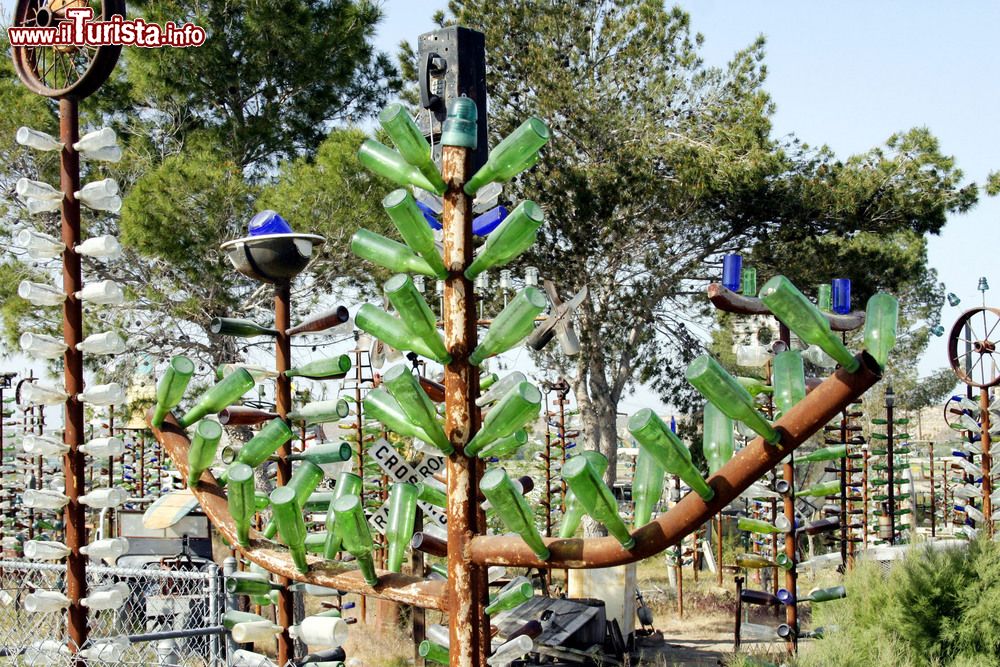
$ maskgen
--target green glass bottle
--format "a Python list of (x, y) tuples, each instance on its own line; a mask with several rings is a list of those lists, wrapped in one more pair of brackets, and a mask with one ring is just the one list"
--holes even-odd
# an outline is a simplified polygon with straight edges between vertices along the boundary
[(270, 495), (270, 502), (273, 519), (277, 525), (277, 529), (281, 540), (289, 549), (294, 565), (299, 572), (305, 574), (309, 569), (306, 557), (305, 541), (306, 535), (306, 528), (300, 504), (297, 500), (295, 489), (288, 486), (276, 488)]
[(483, 339), (469, 357), (469, 363), (476, 366), (480, 365), (488, 358), (512, 349), (534, 330), (534, 318), (543, 311), (548, 303), (544, 293), (534, 287), (528, 286), (521, 290), (517, 295), (494, 319)]
[(250, 373), (241, 368), (228, 375), (221, 381), (206, 391), (199, 400), (178, 422), (182, 428), (187, 428), (201, 419), (208, 414), (217, 413), (236, 401), (245, 393), (254, 387), (255, 383)]
[(391, 315), (371, 304), (366, 303), (361, 306), (355, 317), (355, 323), (358, 328), (374, 336), (395, 349), (412, 351), (418, 354), (443, 364), (451, 363), (451, 356), (441, 357), (410, 330), (402, 320)]
[(211, 334), (248, 338), (262, 336), (278, 336), (278, 331), (272, 328), (263, 327), (249, 320), (236, 318), (216, 317), (211, 320), (209, 330)]
[(549, 550), (545, 545), (534, 522), (534, 515), (525, 498), (518, 490), (502, 468), (493, 468), (485, 473), (480, 484), (480, 490), (493, 507), (501, 521), (507, 529), (518, 534), (541, 560), (547, 560), (551, 555)]
[(218, 445), (223, 433), (222, 427), (218, 422), (210, 420), (201, 420), (196, 426), (194, 436), (191, 441), (187, 456), (189, 469), (188, 478), (188, 487), (196, 487), (202, 473), (210, 467), (215, 460)]
[(751, 297), (755, 297), (757, 293), (757, 270), (753, 267), (747, 266), (742, 269), (741, 290), (742, 295)]
[(361, 477), (349, 472), (341, 472), (337, 479), (334, 489), (332, 501), (328, 507), (325, 524), (327, 536), (323, 550), (324, 559), (332, 560), (341, 549), (341, 540), (335, 529), (336, 521), (336, 514), (332, 508), (337, 499), (347, 496), (358, 496), (362, 489), (363, 481)]
[(806, 393), (803, 362), (800, 352), (792, 350), (787, 350), (776, 355), (773, 362), (774, 388), (773, 400), (779, 413), (784, 414), (805, 397)]
[(817, 286), (817, 306), (821, 312), (832, 312), (832, 287), (830, 283), (825, 283)]
[(413, 273), (441, 279), (447, 277), (447, 273), (440, 274), (431, 267), (429, 263), (407, 246), (365, 229), (359, 229), (351, 238), (351, 250), (356, 256), (396, 272)]
[(829, 356), (838, 362), (849, 374), (855, 372), (860, 365), (837, 335), (833, 333), (828, 320), (786, 277), (779, 275), (766, 282), (760, 293), (760, 299), (776, 317), (808, 344), (817, 345)]
[(350, 409), (348, 403), (342, 399), (337, 400), (319, 401), (311, 402), (289, 412), (287, 416), (290, 421), (300, 423), (307, 426), (314, 424), (334, 422), (347, 417)]
[(447, 496), (445, 492), (433, 485), (427, 482), (419, 482), (414, 486), (417, 490), (417, 499), (421, 501), (426, 502), (437, 507), (443, 508), (447, 508)]
[[(585, 509), (571, 489), (567, 488), (564, 499), (565, 509), (559, 532), (559, 538), (572, 538), (575, 534), (585, 513)], [(609, 465), (608, 458), (596, 451), (589, 450), (580, 453), (579, 456), (587, 459), (592, 468), (597, 472), (598, 476), (603, 476)]]
[(379, 421), (388, 429), (406, 437), (415, 437), (426, 442), (434, 443), (433, 438), (417, 425), (411, 422), (397, 400), (384, 389), (379, 388), (369, 391), (363, 400), (366, 415)]
[(898, 318), (898, 300), (886, 292), (879, 292), (869, 298), (866, 308), (866, 315), (864, 332), (865, 350), (873, 357), (880, 367), (884, 368), (888, 360), (888, 356), (896, 341)]
[(409, 331), (421, 340), (426, 347), (434, 352), (437, 358), (450, 360), (451, 358), (436, 327), (436, 319), (423, 297), (417, 289), (409, 275), (405, 274), (397, 274), (384, 284), (384, 291), (390, 302), (399, 314), (401, 319)]
[(399, 189), (392, 192), (382, 200), (382, 205), (407, 245), (427, 262), (438, 277), (442, 279), (448, 276), (441, 255), (435, 244), (433, 232), (428, 225), (422, 212), (417, 206), (415, 200), (410, 192), (404, 189)]
[(401, 186), (415, 186), (440, 196), (446, 191), (442, 181), (440, 186), (430, 180), (416, 167), (408, 163), (403, 156), (380, 143), (370, 139), (366, 139), (357, 153), (358, 160), (371, 172)]
[(686, 370), (686, 377), (689, 383), (725, 414), (732, 419), (740, 421), (760, 435), (769, 443), (774, 444), (779, 441), (780, 435), (760, 412), (756, 410), (753, 399), (748, 392), (709, 355), (702, 355), (693, 361)]
[(522, 428), (539, 414), (542, 400), (541, 392), (529, 382), (522, 382), (505, 395), (486, 416), (480, 429), (464, 447), (465, 456), (474, 456), (486, 446)]
[(776, 564), (772, 561), (764, 557), (757, 554), (740, 554), (736, 556), (736, 564), (738, 567), (750, 569), (758, 569), (772, 567), (776, 567)]
[(336, 515), (336, 522), (335, 527), (344, 547), (356, 560), (367, 584), (374, 585), (378, 583), (374, 562), (372, 555), (373, 543), (369, 527), (364, 515), (360, 497), (356, 495), (346, 495), (334, 501), (333, 508)]
[(797, 457), (796, 463), (807, 463), (828, 461), (843, 458), (847, 455), (847, 444), (838, 445), (823, 447), (802, 456)]
[[(256, 468), (293, 437), (293, 433), (285, 421), (280, 419), (274, 419), (269, 422), (254, 435), (239, 451), (233, 463), (242, 463)], [(232, 467), (232, 463), (219, 479), (220, 483), (225, 484), (228, 479), (228, 472)]]
[(386, 540), (388, 544), (387, 569), (391, 572), (400, 572), (405, 554), (405, 550), (413, 535), (416, 511), (417, 489), (416, 485), (405, 483), (396, 483), (391, 486), (388, 500), (389, 506), (386, 531)]
[(635, 545), (635, 541), (619, 515), (617, 502), (611, 490), (584, 457), (574, 457), (563, 466), (562, 473), (563, 478), (587, 513), (607, 528), (609, 533), (615, 537), (625, 549), (632, 549)]
[(231, 630), (233, 626), (239, 623), (252, 622), (264, 622), (268, 620), (263, 617), (256, 614), (234, 610), (228, 610), (222, 614), (222, 624), (227, 630)]
[(841, 585), (828, 588), (816, 588), (810, 591), (808, 595), (799, 599), (802, 601), (823, 602), (845, 598), (847, 594), (845, 586)]
[(323, 444), (310, 446), (301, 452), (290, 455), (286, 458), (290, 461), (301, 461), (308, 462), (316, 466), (320, 466), (328, 464), (341, 462), (350, 460), (353, 453), (352, 448), (347, 443), (341, 442), (342, 443)]
[(419, 656), (426, 661), (435, 662), (444, 665), (450, 665), (449, 648), (428, 640), (424, 640), (419, 644), (418, 651)]
[(249, 533), (252, 521), (257, 509), (257, 502), (255, 490), (253, 469), (245, 464), (234, 464), (229, 469), (229, 482), (227, 492), (227, 499), (229, 511), (236, 525), (237, 531), (237, 541), (239, 545), (245, 547), (249, 546)]
[(480, 377), (480, 391), (483, 392), (487, 390), (492, 386), (499, 380), (499, 376), (495, 373), (483, 373)]
[(795, 495), (801, 497), (820, 497), (832, 495), (839, 495), (841, 485), (839, 480), (833, 480), (825, 482), (797, 491)]
[(528, 442), (528, 435), (526, 429), (520, 429), (507, 436), (500, 438), (482, 448), (477, 454), (478, 458), (485, 460), (491, 458), (504, 458), (514, 453)]
[(485, 610), (486, 615), (493, 616), (501, 612), (513, 609), (523, 604), (529, 600), (534, 596), (534, 590), (533, 585), (529, 582), (523, 582), (519, 584), (501, 591)]
[(647, 523), (651, 520), (654, 510), (662, 495), (665, 471), (648, 451), (640, 449), (636, 462), (632, 485), (632, 495), (634, 502), (634, 514), (633, 527), (637, 528)]
[(250, 572), (239, 572), (229, 575), (226, 579), (225, 587), (227, 592), (232, 595), (257, 595), (266, 596), (270, 594), (272, 590), (280, 590), (283, 586), (271, 582), (266, 573)]
[(714, 497), (714, 491), (708, 485), (692, 462), (690, 452), (676, 434), (650, 409), (644, 408), (632, 416), (628, 422), (628, 429), (639, 444), (641, 449), (652, 455), (665, 471), (678, 476), (706, 502)]
[(710, 474), (714, 474), (731, 459), (735, 451), (733, 421), (716, 407), (713, 403), (707, 402), (704, 409), (703, 422), (703, 450), (708, 466)]
[(195, 369), (195, 365), (189, 358), (179, 355), (171, 358), (166, 370), (157, 385), (156, 396), (156, 402), (151, 423), (156, 428), (160, 427), (167, 413), (180, 403)]
[(773, 387), (756, 378), (737, 376), (736, 375), (735, 380), (754, 397), (760, 394), (773, 394)]
[(430, 399), (420, 386), (417, 379), (406, 365), (400, 364), (389, 369), (383, 376), (383, 383), (395, 399), (410, 422), (421, 429), (432, 438), (431, 443), (447, 455), (455, 451), (437, 418), (437, 414), (433, 404)]
[[(298, 507), (302, 508), (324, 477), (324, 471), (319, 466), (307, 461), (302, 461), (295, 469), (284, 488), (292, 488), (295, 494), (295, 501)], [(277, 525), (273, 516), (265, 527), (263, 534), (265, 538), (272, 539), (277, 531)]]
[(431, 156), (431, 148), (425, 137), (404, 107), (396, 102), (385, 107), (379, 116), (380, 124), (390, 137), (398, 151), (405, 161), (417, 168), (432, 186), (441, 192), (445, 191), (445, 184)]
[(344, 354), (335, 357), (311, 362), (285, 371), (285, 377), (301, 377), (319, 380), (343, 378), (351, 368), (351, 360), (348, 355)]
[(490, 268), (507, 264), (526, 250), (535, 242), (538, 230), (544, 219), (541, 208), (534, 201), (526, 200), (516, 207), (487, 238), (474, 260), (466, 269), (464, 273), (466, 278), (473, 280), (479, 275)]
[(790, 527), (790, 523), (784, 515), (778, 515), (773, 524), (767, 521), (745, 517), (738, 517), (737, 526), (739, 530), (760, 534), (778, 534), (788, 532)]
[(482, 187), (492, 182), (505, 183), (536, 161), (538, 152), (549, 139), (550, 134), (547, 125), (541, 120), (532, 116), (491, 150), (486, 163), (468, 180), (464, 187), (465, 193), (472, 196)]

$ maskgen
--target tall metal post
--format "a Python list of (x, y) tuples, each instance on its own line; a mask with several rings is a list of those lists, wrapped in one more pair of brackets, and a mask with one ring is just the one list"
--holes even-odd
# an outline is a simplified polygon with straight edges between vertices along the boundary
[(994, 523), (992, 517), (992, 503), (991, 499), (992, 489), (991, 471), (992, 463), (990, 427), (991, 423), (988, 388), (982, 387), (980, 391), (980, 410), (982, 482), (983, 505), (982, 510), (987, 537), (992, 538), (994, 530)]
[[(786, 641), (789, 652), (793, 653), (797, 651), (797, 640), (798, 630), (797, 589), (795, 523), (795, 507), (794, 500), (795, 496), (794, 453), (790, 453), (783, 465), (782, 473), (784, 481), (788, 483), (788, 491), (783, 498), (783, 506), (785, 515), (791, 527), (790, 532), (786, 534), (784, 543), (785, 553), (791, 565), (785, 572), (785, 588), (792, 592), (792, 604), (785, 605), (786, 613), (786, 624), (794, 630)], [(779, 337), (785, 344), (787, 349), (791, 349), (790, 342), (790, 329), (783, 323), (779, 323)]]
[[(275, 284), (274, 306), (275, 310), (274, 327), (277, 331), (275, 346), (277, 376), (275, 395), (276, 411), (282, 419), (287, 420), (287, 415), (291, 408), (291, 379), (284, 374), (291, 368), (291, 355), (290, 336), (286, 333), (290, 326), (290, 282), (284, 282)], [(277, 613), (277, 624), (282, 627), (282, 632), (277, 638), (277, 663), (284, 666), (293, 656), (293, 643), (287, 629), (294, 624), (294, 613), (293, 594), (287, 587), (292, 581), (286, 577), (278, 577), (278, 583), (282, 584), (282, 588), (278, 590)], [(277, 452), (277, 486), (287, 485), (291, 475), (291, 463), (287, 458), (291, 453), (291, 443), (285, 443)]]
[(887, 444), (888, 502), (887, 506), (890, 528), (889, 544), (894, 546), (896, 529), (895, 520), (895, 484), (894, 461), (894, 419), (893, 415), (894, 403), (894, 395), (891, 384), (886, 389), (885, 401), (887, 426), (886, 428)]
[(445, 431), (456, 450), (447, 460), (448, 482), (448, 582), (447, 591), (450, 620), (450, 664), (454, 667), (483, 667), (489, 652), (489, 630), (484, 611), (487, 590), (485, 568), (474, 565), (468, 557), (466, 548), (473, 536), (484, 532), (484, 520), (479, 505), (478, 488), (481, 469), (478, 459), (464, 455), (464, 446), (479, 428), (479, 417), (475, 402), (479, 392), (479, 371), (467, 361), (477, 342), (477, 324), (476, 305), (472, 282), (462, 274), (473, 258), (472, 229), (472, 199), (462, 189), (469, 174), (469, 149), (444, 145), (442, 152), (442, 176), (447, 185), (442, 216), (445, 265), (449, 272), (444, 289), (444, 321), (445, 343), (453, 359), (445, 368), (446, 406)]
[(869, 519), (869, 489), (868, 480), (869, 460), (870, 454), (868, 444), (862, 445), (863, 462), (862, 475), (862, 531), (863, 549), (868, 549)]
[(930, 507), (931, 537), (936, 537), (935, 480), (934, 468), (935, 464), (934, 459), (934, 444), (932, 440), (929, 444), (930, 476)]
[(80, 241), (80, 203), (73, 194), (80, 189), (79, 156), (73, 146), (79, 139), (78, 101), (63, 97), (59, 102), (61, 152), (60, 161), (60, 184), (63, 195), (61, 211), (61, 239), (65, 246), (62, 254), (64, 291), (67, 295), (63, 305), (63, 336), (67, 346), (64, 356), (65, 390), (69, 396), (65, 404), (64, 429), (64, 442), (70, 449), (64, 455), (65, 492), (70, 500), (63, 513), (66, 530), (66, 544), (70, 551), (67, 557), (66, 587), (70, 602), (67, 617), (70, 650), (75, 653), (87, 640), (87, 611), (80, 601), (87, 595), (86, 578), (86, 556), (80, 553), (80, 547), (87, 543), (84, 507), (77, 500), (85, 491), (85, 463), (83, 453), (78, 450), (84, 436), (84, 407), (77, 397), (84, 390), (83, 355), (76, 347), (83, 339), (82, 304), (75, 294), (83, 288), (80, 255), (73, 250)]
[[(842, 562), (846, 568), (848, 564), (848, 546), (849, 542), (848, 527), (848, 505), (847, 500), (848, 474), (847, 455), (840, 459), (840, 504), (839, 508), (840, 528), (840, 546)], [(846, 408), (841, 417), (840, 434), (840, 442), (847, 445), (848, 439), (848, 413)]]

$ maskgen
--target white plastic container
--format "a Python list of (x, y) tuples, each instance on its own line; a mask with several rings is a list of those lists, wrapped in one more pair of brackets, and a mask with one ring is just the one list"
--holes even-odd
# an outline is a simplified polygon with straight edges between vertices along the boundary
[(78, 399), (83, 402), (92, 405), (106, 406), (111, 405), (120, 405), (126, 403), (126, 395), (124, 390), (118, 383), (112, 382), (113, 383), (91, 385), (78, 395)]
[(70, 600), (63, 594), (57, 591), (35, 591), (24, 598), (22, 604), (24, 610), (29, 613), (52, 613), (61, 611), (69, 606)]
[(19, 283), (18, 290), (18, 295), (23, 299), (36, 306), (59, 306), (65, 301), (66, 296), (63, 291), (52, 286), (24, 280)]
[(117, 332), (113, 331), (92, 334), (88, 336), (76, 346), (79, 351), (89, 354), (96, 355), (107, 355), (120, 354), (124, 352), (126, 348), (125, 342)]
[(58, 239), (49, 235), (34, 231), (25, 229), (18, 232), (15, 238), (15, 244), (27, 250), (30, 257), (34, 259), (49, 259), (59, 257), (66, 246)]
[(51, 336), (30, 332), (24, 332), (21, 336), (19, 341), (22, 351), (29, 356), (36, 359), (54, 359), (62, 356), (68, 347), (64, 342)]
[(23, 126), (16, 130), (15, 139), (18, 144), (41, 151), (53, 151), (62, 149), (63, 143), (51, 135), (47, 133)]

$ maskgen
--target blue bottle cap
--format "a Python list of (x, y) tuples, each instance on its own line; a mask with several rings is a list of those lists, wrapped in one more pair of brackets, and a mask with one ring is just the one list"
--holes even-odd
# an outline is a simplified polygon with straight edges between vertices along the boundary
[(293, 232), (290, 226), (281, 215), (272, 210), (265, 210), (255, 215), (250, 221), (248, 225), (248, 233), (250, 237), (274, 234), (291, 234)]

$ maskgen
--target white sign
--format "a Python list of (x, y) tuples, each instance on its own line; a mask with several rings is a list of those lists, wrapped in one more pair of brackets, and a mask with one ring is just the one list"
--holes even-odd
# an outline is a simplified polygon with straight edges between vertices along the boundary
[[(392, 481), (414, 484), (420, 482), (445, 468), (445, 461), (442, 457), (426, 456), (415, 468), (405, 461), (390, 443), (384, 439), (380, 439), (366, 452), (376, 462)], [(418, 501), (418, 505), (425, 515), (441, 527), (446, 527), (446, 511), (423, 501)], [(380, 533), (384, 534), (387, 526), (388, 508), (386, 503), (369, 518), (370, 525)]]

